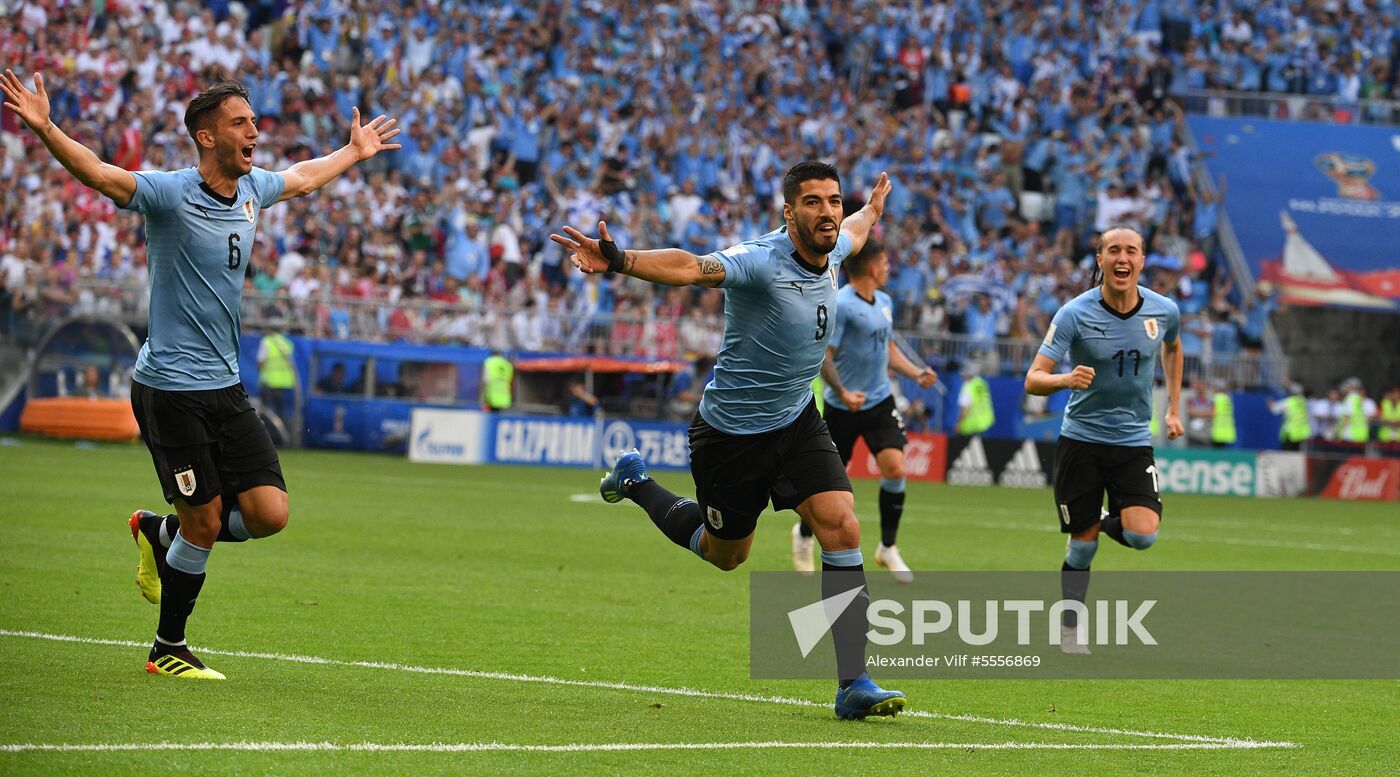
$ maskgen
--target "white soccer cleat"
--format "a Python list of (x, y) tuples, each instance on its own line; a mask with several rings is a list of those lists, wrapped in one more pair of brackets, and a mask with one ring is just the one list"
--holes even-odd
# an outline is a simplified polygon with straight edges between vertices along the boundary
[(791, 552), (793, 565), (796, 572), (808, 576), (812, 575), (815, 571), (814, 556), (814, 537), (804, 537), (800, 532), (801, 525), (799, 521), (791, 530), (792, 546)]
[(1091, 653), (1087, 643), (1087, 631), (1084, 641), (1082, 645), (1077, 635), (1081, 627), (1072, 627), (1062, 626), (1060, 647), (1062, 652), (1066, 654), (1087, 655)]
[(882, 544), (877, 548), (875, 559), (877, 565), (888, 569), (893, 579), (897, 582), (906, 584), (914, 582), (912, 572), (902, 558), (896, 546), (886, 546)]

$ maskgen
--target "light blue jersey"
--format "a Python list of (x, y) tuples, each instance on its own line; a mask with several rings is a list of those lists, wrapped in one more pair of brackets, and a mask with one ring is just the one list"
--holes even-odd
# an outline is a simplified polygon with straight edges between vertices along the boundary
[(715, 429), (734, 435), (756, 434), (781, 428), (793, 422), (812, 399), (811, 382), (818, 375), (836, 318), (837, 268), (850, 251), (852, 239), (841, 233), (824, 269), (808, 265), (799, 255), (785, 227), (713, 254), (725, 267), (725, 326), (723, 344), (716, 361), (714, 378), (705, 388), (699, 408), (700, 416)]
[(139, 383), (161, 390), (184, 391), (225, 388), (239, 383), (238, 359), (242, 292), (260, 210), (277, 202), (285, 187), (282, 176), (254, 166), (249, 174), (240, 178), (232, 205), (220, 201), (206, 188), (196, 167), (167, 172), (136, 172), (136, 191), (126, 209), (141, 212), (145, 217), (150, 298), (147, 339), (138, 356), (134, 376)]
[[(867, 395), (862, 409), (869, 409), (890, 396), (892, 391), (888, 377), (889, 359), (889, 344), (893, 327), (893, 303), (891, 297), (882, 291), (876, 289), (873, 300), (867, 300), (860, 296), (852, 285), (848, 284), (838, 290), (836, 324), (829, 346), (835, 349), (834, 362), (842, 384), (848, 391), (862, 391)], [(826, 405), (843, 410), (850, 410), (841, 401), (839, 395), (828, 385), (823, 392)]]
[(1164, 343), (1178, 340), (1180, 317), (1175, 301), (1139, 286), (1140, 304), (1129, 314), (1119, 314), (1106, 306), (1099, 286), (1074, 298), (1056, 313), (1039, 353), (1058, 363), (1068, 352), (1070, 365), (1086, 365), (1096, 371), (1088, 389), (1073, 391), (1063, 418), (1061, 435), (1078, 441), (1125, 446), (1150, 446), (1151, 396), (1157, 356)]

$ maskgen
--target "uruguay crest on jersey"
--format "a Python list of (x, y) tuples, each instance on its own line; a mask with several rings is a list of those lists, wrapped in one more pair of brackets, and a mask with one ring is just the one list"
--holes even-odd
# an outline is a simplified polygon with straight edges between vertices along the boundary
[(1158, 337), (1159, 333), (1159, 326), (1157, 318), (1148, 318), (1143, 319), (1143, 324), (1148, 338), (1155, 341)]

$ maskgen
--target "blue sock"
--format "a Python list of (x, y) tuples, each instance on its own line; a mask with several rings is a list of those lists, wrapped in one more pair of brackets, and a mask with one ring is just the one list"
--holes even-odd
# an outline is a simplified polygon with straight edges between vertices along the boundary
[(210, 550), (195, 546), (187, 542), (178, 531), (166, 555), (166, 563), (170, 567), (190, 575), (200, 575), (204, 574)]
[(703, 560), (704, 554), (701, 545), (701, 541), (704, 531), (704, 526), (702, 525), (696, 528), (689, 542), (688, 546), (690, 550)]
[(235, 541), (243, 541), (254, 538), (245, 526), (243, 516), (240, 509), (236, 507), (230, 511), (226, 524), (227, 531)]
[(1067, 565), (1075, 570), (1088, 570), (1098, 548), (1098, 540), (1084, 541), (1070, 539), (1068, 544), (1065, 561)]
[(1129, 546), (1139, 550), (1144, 550), (1152, 546), (1156, 541), (1158, 534), (1156, 531), (1145, 534), (1137, 533), (1125, 528), (1123, 531), (1123, 536)]

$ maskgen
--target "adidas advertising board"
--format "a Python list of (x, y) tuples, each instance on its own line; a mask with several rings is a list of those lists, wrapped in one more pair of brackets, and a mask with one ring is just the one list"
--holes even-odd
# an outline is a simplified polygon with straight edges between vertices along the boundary
[(1051, 484), (1055, 444), (1030, 440), (1009, 440), (987, 439), (979, 437), (952, 437), (948, 439), (946, 483), (961, 485), (996, 485), (1021, 488), (1044, 488)]
[(946, 482), (953, 485), (977, 485), (988, 486), (994, 484), (994, 474), (990, 466), (984, 442), (980, 436), (951, 438), (949, 448), (949, 465)]
[(1049, 464), (1042, 461), (1042, 456), (1035, 442), (1028, 440), (1023, 441), (999, 475), (998, 483), (1003, 486), (1022, 488), (1045, 488), (1049, 483), (1048, 476)]

